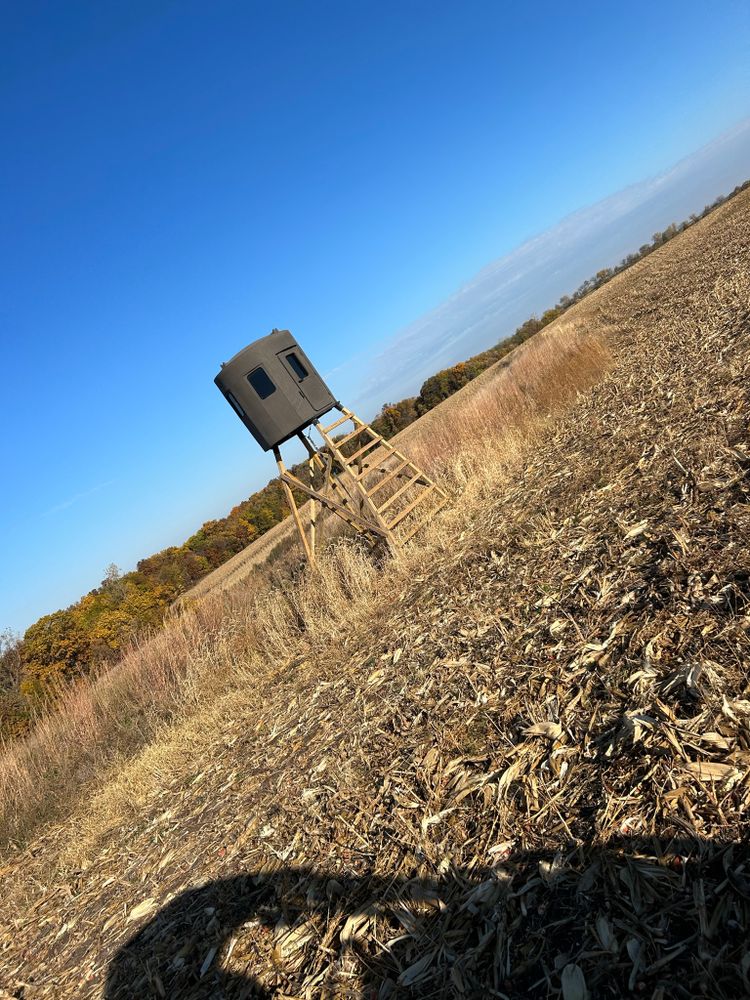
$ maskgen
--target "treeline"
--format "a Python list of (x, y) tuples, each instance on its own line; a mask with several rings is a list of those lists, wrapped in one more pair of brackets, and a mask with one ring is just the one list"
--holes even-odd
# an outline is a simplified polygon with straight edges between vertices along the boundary
[[(72, 606), (43, 617), (28, 629), (22, 639), (8, 632), (0, 634), (0, 736), (15, 736), (28, 729), (37, 713), (45, 708), (68, 683), (114, 661), (135, 637), (161, 625), (166, 609), (186, 590), (289, 515), (280, 481), (276, 479), (232, 509), (227, 517), (207, 522), (181, 546), (173, 546), (140, 561), (134, 571), (123, 574), (111, 565), (102, 583)], [(417, 396), (384, 405), (371, 425), (385, 437), (391, 437), (459, 389), (620, 272), (654, 251), (731, 197), (750, 185), (750, 180), (680, 224), (672, 224), (614, 267), (603, 269), (539, 317), (532, 316), (510, 336), (488, 350), (433, 375), (424, 382)], [(292, 470), (302, 478), (306, 473), (306, 463)]]
[(396, 403), (386, 403), (370, 425), (385, 437), (393, 436), (442, 401), (457, 391), (478, 375), (562, 314), (563, 308), (558, 306), (548, 310), (539, 318), (533, 316), (518, 327), (514, 334), (493, 347), (451, 367), (443, 370), (430, 377), (423, 383), (418, 396), (407, 398)]

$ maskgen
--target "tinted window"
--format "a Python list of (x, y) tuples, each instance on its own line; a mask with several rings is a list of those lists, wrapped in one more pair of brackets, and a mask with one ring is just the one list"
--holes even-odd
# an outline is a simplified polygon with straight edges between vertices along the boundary
[(265, 399), (273, 393), (276, 388), (274, 384), (263, 368), (259, 367), (252, 372), (246, 377), (261, 399)]
[(239, 403), (231, 392), (227, 392), (226, 395), (227, 400), (240, 417), (244, 417), (244, 412), (242, 408)]
[(308, 376), (308, 372), (295, 353), (290, 353), (286, 355), (286, 360), (296, 375), (301, 380)]

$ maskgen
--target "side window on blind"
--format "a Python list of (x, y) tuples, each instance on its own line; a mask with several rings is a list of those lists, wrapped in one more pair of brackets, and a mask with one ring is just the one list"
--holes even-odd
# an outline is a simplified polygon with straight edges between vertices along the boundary
[(231, 392), (226, 392), (226, 398), (235, 411), (241, 418), (245, 416), (244, 411), (239, 403)]
[(260, 399), (265, 399), (275, 391), (276, 387), (271, 379), (263, 368), (260, 367), (248, 374), (247, 378), (250, 384), (258, 395)]
[(289, 365), (300, 381), (307, 377), (309, 373), (296, 354), (293, 352), (286, 355), (286, 359)]

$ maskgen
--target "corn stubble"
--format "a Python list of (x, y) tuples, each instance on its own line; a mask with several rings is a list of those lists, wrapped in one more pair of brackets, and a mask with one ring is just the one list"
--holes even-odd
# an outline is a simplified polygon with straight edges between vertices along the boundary
[[(4, 862), (0, 985), (25, 997), (99, 997), (116, 950), (145, 924), (146, 936), (111, 966), (108, 997), (268, 995), (279, 997), (684, 997), (736, 998), (750, 993), (748, 807), (750, 796), (750, 400), (750, 196), (744, 194), (613, 281), (404, 433), (415, 459), (449, 482), (456, 502), (414, 544), (380, 569), (345, 538), (338, 539), (315, 570), (282, 586), (256, 577), (196, 603), (121, 668), (119, 712), (141, 720), (145, 748), (114, 735), (121, 762), (77, 804), (68, 820), (39, 829)], [(24, 830), (24, 795), (44, 786), (52, 748), (10, 748), (0, 769), (7, 831)], [(176, 662), (148, 711), (131, 712), (125, 704), (142, 662), (165, 660), (170, 647)], [(106, 759), (107, 722), (88, 739), (83, 709), (78, 767)], [(104, 705), (109, 697), (94, 685), (85, 697)], [(62, 716), (57, 739), (68, 759)]]

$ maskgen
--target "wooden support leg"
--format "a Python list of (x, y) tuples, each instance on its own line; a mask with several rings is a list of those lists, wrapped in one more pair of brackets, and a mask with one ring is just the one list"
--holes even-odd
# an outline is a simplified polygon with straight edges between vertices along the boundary
[[(310, 549), (313, 563), (315, 559), (316, 539), (316, 523), (318, 511), (318, 501), (312, 497), (309, 502), (310, 508), (310, 527), (309, 531), (310, 541)], [(314, 488), (315, 464), (311, 456), (308, 461), (308, 467), (309, 471), (311, 488)]]
[(312, 564), (314, 559), (300, 516), (293, 493), (285, 477), (288, 475), (279, 448), (275, 446), (274, 454), (289, 507), (294, 518), (308, 561)]
[[(316, 525), (319, 506), (317, 501), (313, 495), (309, 500), (310, 516), (309, 539), (309, 548), (311, 555), (311, 561), (313, 564), (315, 560), (316, 544)], [(310, 482), (310, 489), (314, 490), (315, 469), (317, 453), (308, 440), (304, 436), (302, 432), (298, 432), (298, 437), (302, 442), (308, 452), (308, 467)]]

